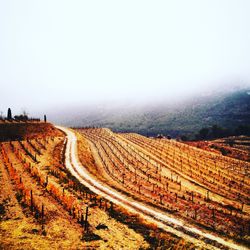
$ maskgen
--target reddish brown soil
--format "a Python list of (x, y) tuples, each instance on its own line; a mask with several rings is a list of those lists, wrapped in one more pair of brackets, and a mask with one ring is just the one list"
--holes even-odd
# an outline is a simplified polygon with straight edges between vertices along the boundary
[[(214, 154), (212, 149), (209, 150), (211, 153), (191, 147), (172, 140), (161, 140), (151, 139), (135, 134), (116, 134), (107, 129), (83, 129), (78, 132), (81, 132), (89, 142), (92, 154), (88, 148), (89, 154), (94, 166), (88, 169), (95, 176), (112, 187), (128, 194), (146, 203), (149, 203), (173, 214), (178, 217), (186, 220), (201, 228), (207, 229), (220, 235), (228, 235), (229, 238), (248, 240), (248, 229), (244, 226), (249, 223), (249, 199), (247, 194), (249, 189), (249, 176), (245, 173), (249, 168), (249, 164), (244, 162), (239, 162), (227, 157), (220, 156), (218, 153)], [(78, 151), (82, 152), (80, 146)]]
[(46, 137), (51, 136), (62, 136), (63, 134), (62, 132), (56, 129), (53, 125), (49, 123), (37, 122), (8, 122), (10, 123), (5, 122), (5, 123), (1, 122), (0, 125), (0, 141), (18, 140), (22, 140), (29, 139)]
[(250, 162), (250, 137), (244, 136), (231, 136), (233, 137), (224, 138), (211, 141), (203, 141), (185, 142), (186, 144), (205, 150), (216, 153), (220, 155), (225, 155), (229, 157), (241, 160)]
[[(42, 134), (42, 138), (25, 140), (21, 142), (24, 146), (32, 155), (36, 155), (36, 161), (25, 152), (18, 141), (6, 142), (0, 143), (0, 243), (0, 249), (100, 249), (137, 249), (141, 248), (145, 249), (150, 246), (141, 233), (137, 233), (134, 229), (110, 216), (108, 211), (104, 207), (100, 208), (96, 203), (96, 199), (100, 199), (83, 187), (81, 187), (67, 171), (62, 163), (63, 146), (64, 136), (56, 137), (46, 134)], [(76, 217), (67, 208), (57, 197), (57, 189), (54, 194), (50, 189), (50, 184), (61, 189), (65, 189), (65, 197), (74, 197), (81, 206), (84, 212), (89, 206), (89, 214), (88, 219), (89, 227), (88, 232), (85, 232), (82, 225), (78, 222)], [(43, 204), (45, 213), (44, 228), (41, 223), (41, 220), (36, 218), (35, 212), (31, 210), (29, 203), (29, 198), (20, 195), (19, 187), (23, 183), (32, 193), (34, 202), (40, 209)], [(86, 158), (86, 162), (89, 164), (88, 153), (86, 146), (83, 142), (83, 154)], [(48, 186), (46, 187), (40, 177), (41, 175), (48, 176)], [(19, 176), (16, 180), (10, 169), (15, 169), (15, 174)], [(37, 169), (34, 173), (27, 168), (31, 164), (33, 170)], [(95, 229), (100, 224), (106, 227), (103, 229)], [(61, 134), (57, 130), (55, 134)], [(23, 160), (20, 160), (19, 154)]]

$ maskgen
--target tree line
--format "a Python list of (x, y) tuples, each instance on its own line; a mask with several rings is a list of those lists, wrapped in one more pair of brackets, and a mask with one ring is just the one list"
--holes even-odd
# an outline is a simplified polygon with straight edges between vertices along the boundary
[[(7, 111), (7, 115), (6, 117), (4, 116), (2, 110), (0, 113), (0, 120), (16, 121), (20, 121), (24, 122), (29, 121), (38, 121), (39, 123), (40, 119), (41, 118), (35, 118), (29, 117), (27, 112), (25, 111), (21, 112), (23, 113), (19, 115), (14, 115), (13, 117), (12, 112), (10, 108), (9, 107)], [(48, 116), (44, 115), (44, 122), (47, 122), (47, 117)]]
[(234, 129), (230, 129), (221, 127), (217, 125), (214, 125), (210, 127), (205, 127), (200, 129), (198, 134), (195, 135), (195, 139), (198, 140), (208, 140), (226, 137), (230, 136), (245, 135), (250, 136), (250, 126), (248, 125), (240, 125)]

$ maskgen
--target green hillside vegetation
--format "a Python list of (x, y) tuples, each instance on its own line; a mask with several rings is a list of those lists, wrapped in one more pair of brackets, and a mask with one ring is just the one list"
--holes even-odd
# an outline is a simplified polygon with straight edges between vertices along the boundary
[(167, 107), (162, 107), (142, 113), (132, 113), (125, 116), (115, 117), (117, 116), (107, 117), (104, 119), (92, 124), (92, 125), (97, 126), (108, 127), (116, 131), (133, 132), (141, 133), (145, 135), (168, 134), (175, 137), (181, 135), (185, 135), (193, 138), (203, 128), (208, 128), (215, 126), (213, 131), (219, 135), (214, 134), (210, 131), (204, 138), (218, 138), (219, 136), (231, 134), (249, 134), (250, 114), (250, 96), (247, 90), (234, 92), (226, 95), (199, 97), (195, 100), (171, 108)]

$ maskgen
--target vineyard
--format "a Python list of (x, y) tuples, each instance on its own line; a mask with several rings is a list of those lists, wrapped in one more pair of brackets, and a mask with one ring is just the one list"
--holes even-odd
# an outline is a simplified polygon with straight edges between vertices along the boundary
[(250, 180), (249, 175), (250, 165), (248, 162), (238, 160), (196, 148), (173, 140), (149, 138), (136, 134), (116, 134), (108, 129), (94, 128), (78, 129), (83, 136), (89, 140), (96, 162), (99, 162), (98, 166), (99, 176), (102, 180), (105, 176), (107, 182), (113, 187), (149, 205), (157, 208), (175, 217), (180, 218), (194, 225), (203, 230), (216, 233), (218, 235), (227, 237), (245, 244), (249, 244), (250, 216)]
[[(50, 248), (77, 249), (82, 247), (112, 249), (122, 248), (137, 249), (194, 249), (198, 247), (204, 248), (204, 241), (213, 246), (223, 249), (229, 249), (222, 244), (214, 241), (209, 237), (200, 242), (197, 233), (188, 232), (187, 228), (175, 225), (166, 224), (183, 234), (176, 234), (159, 227), (150, 220), (140, 216), (111, 200), (105, 195), (98, 194), (87, 185), (83, 185), (80, 179), (73, 175), (67, 165), (68, 155), (67, 146), (71, 145), (70, 137), (53, 127), (47, 134), (44, 132), (42, 136), (24, 134), (25, 139), (11, 140), (0, 142), (0, 187), (2, 191), (0, 195), (0, 244), (5, 249), (12, 249), (19, 248), (46, 249)], [(220, 155), (221, 154), (205, 151), (174, 140), (147, 138), (137, 134), (117, 134), (108, 129), (90, 128), (73, 131), (77, 137), (78, 156), (81, 163), (96, 179), (133, 200), (167, 214), (172, 219), (176, 218), (206, 233), (212, 233), (226, 239), (231, 239), (243, 245), (249, 244), (249, 214), (250, 210), (249, 197), (250, 188), (249, 171), (249, 163)]]
[[(0, 232), (1, 236), (0, 243), (3, 249), (48, 249), (52, 248), (77, 249), (86, 247), (110, 249), (123, 248), (127, 246), (131, 249), (160, 247), (161, 246), (175, 246), (175, 249), (195, 249), (193, 244), (173, 235), (164, 232), (151, 223), (144, 221), (136, 214), (132, 214), (93, 192), (79, 182), (65, 167), (65, 146), (68, 139), (61, 133), (57, 133), (56, 136), (46, 136), (21, 140), (4, 141), (0, 143), (0, 187), (2, 191), (0, 195)], [(89, 159), (93, 162), (92, 156), (88, 148), (88, 143), (82, 138), (81, 143), (84, 147), (82, 154), (85, 159)]]
[[(113, 220), (107, 223), (108, 217), (108, 211), (110, 210), (111, 204), (91, 192), (86, 188), (78, 183), (67, 171), (62, 164), (65, 139), (61, 137), (55, 138), (51, 138), (44, 139), (35, 139), (23, 141), (14, 141), (1, 143), (0, 148), (0, 155), (1, 173), (6, 172), (7, 178), (11, 180), (11, 185), (15, 194), (16, 205), (23, 210), (17, 216), (12, 214), (15, 223), (28, 221), (32, 229), (30, 229), (35, 238), (34, 243), (38, 241), (37, 249), (45, 248), (51, 244), (58, 248), (59, 245), (64, 245), (64, 248), (79, 248), (87, 245), (94, 246), (98, 246), (102, 237), (112, 245), (110, 233), (98, 231), (98, 235), (93, 233), (93, 230), (97, 231), (95, 227), (104, 222), (109, 227), (116, 230), (120, 233), (125, 233), (130, 237), (134, 238), (143, 246), (143, 238), (133, 234), (130, 230), (125, 228), (123, 232), (118, 228), (118, 223)], [(20, 239), (17, 239), (9, 245), (5, 245), (4, 239), (1, 237), (1, 245), (8, 248), (16, 244), (22, 247), (22, 238), (25, 243), (25, 237), (32, 237), (24, 230), (19, 235)], [(41, 163), (48, 157), (53, 159), (53, 165), (49, 165), (41, 166)], [(4, 227), (1, 223), (1, 235), (4, 233)], [(5, 214), (12, 208), (6, 206)], [(7, 202), (10, 197), (9, 195), (3, 201)], [(63, 239), (66, 243), (61, 243)], [(93, 244), (92, 240), (95, 240)]]

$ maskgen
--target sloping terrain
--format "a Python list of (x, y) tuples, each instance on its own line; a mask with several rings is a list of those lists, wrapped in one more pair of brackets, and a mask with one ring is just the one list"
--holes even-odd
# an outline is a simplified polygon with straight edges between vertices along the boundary
[[(163, 249), (172, 247), (174, 249), (194, 249), (194, 245), (174, 235), (164, 232), (155, 225), (143, 220), (137, 215), (129, 212), (91, 191), (77, 180), (64, 166), (66, 141), (65, 134), (52, 128), (56, 133), (52, 135), (40, 131), (40, 135), (36, 138), (23, 140), (10, 140), (0, 143), (0, 186), (1, 190), (0, 197), (0, 243), (1, 249), (97, 249), (150, 249), (154, 248)], [(79, 143), (81, 159), (91, 168), (96, 166), (87, 141), (83, 139)]]
[[(171, 140), (147, 138), (137, 134), (117, 134), (108, 129), (81, 129), (77, 131), (66, 129), (63, 133), (54, 127), (46, 134), (43, 129), (30, 137), (27, 132), (25, 140), (8, 140), (0, 143), (0, 244), (3, 249), (97, 249), (234, 249), (244, 249), (249, 242), (249, 163), (222, 156)], [(117, 203), (105, 193), (96, 191), (95, 184), (81, 182), (77, 176), (73, 175), (67, 164), (75, 162), (78, 158), (81, 163), (80, 168), (90, 174), (87, 181), (91, 178), (101, 187), (107, 186), (124, 196), (126, 202)], [(68, 149), (75, 148), (72, 139), (65, 131), (77, 136), (77, 151), (73, 156)], [(128, 209), (129, 203), (134, 209)]]
[(0, 243), (1, 249), (78, 249), (86, 248), (89, 249), (122, 249), (129, 245), (129, 249), (148, 248), (149, 244), (145, 240), (142, 234), (137, 233), (126, 225), (118, 221), (109, 215), (110, 204), (105, 201), (80, 184), (64, 167), (64, 153), (65, 137), (63, 133), (56, 131), (62, 136), (49, 136), (48, 134), (42, 138), (38, 138), (25, 140), (4, 142), (0, 142), (0, 185), (1, 189), (0, 198)]
[(202, 127), (209, 127), (215, 124), (221, 127), (234, 130), (241, 125), (250, 125), (250, 100), (249, 89), (240, 90), (204, 93), (203, 95), (194, 97), (189, 99), (180, 99), (174, 102), (171, 102), (167, 100), (157, 104), (152, 105), (148, 104), (144, 104), (137, 105), (133, 103), (113, 106), (103, 105), (92, 107), (77, 107), (73, 109), (63, 110), (53, 114), (55, 123), (76, 127), (91, 126), (108, 127), (114, 131), (123, 132), (134, 132), (146, 135), (169, 134), (174, 137), (185, 134), (191, 136), (197, 133)]
[(186, 223), (194, 225), (199, 230), (216, 235), (220, 240), (220, 237), (233, 240), (245, 244), (249, 244), (249, 226), (250, 219), (249, 214), (250, 210), (249, 195), (249, 164), (244, 161), (240, 161), (189, 146), (172, 140), (160, 139), (151, 139), (135, 134), (115, 134), (107, 129), (85, 129), (79, 130), (90, 142), (93, 154), (99, 168), (93, 174), (113, 188), (143, 203), (159, 209), (170, 216), (186, 221)]
[(19, 140), (30, 139), (39, 137), (52, 136), (58, 136), (62, 135), (62, 132), (57, 130), (53, 125), (49, 123), (37, 122), (18, 122), (12, 121), (10, 122), (6, 120), (7, 121), (0, 121), (0, 141), (13, 140)]
[(189, 145), (190, 145), (206, 150), (213, 152), (215, 152), (218, 154), (223, 155), (237, 159), (250, 162), (250, 137), (248, 136), (229, 136), (231, 137), (222, 138), (214, 140), (208, 141), (200, 141), (184, 142)]

